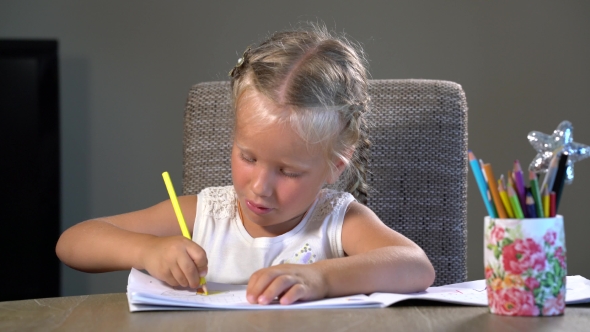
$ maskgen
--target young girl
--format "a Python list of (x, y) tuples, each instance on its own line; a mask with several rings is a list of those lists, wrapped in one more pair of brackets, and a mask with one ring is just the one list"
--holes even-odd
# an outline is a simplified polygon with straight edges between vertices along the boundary
[[(290, 304), (296, 301), (374, 292), (414, 292), (423, 290), (432, 284), (435, 275), (434, 270), (423, 250), (410, 240), (384, 225), (374, 213), (362, 203), (366, 202), (365, 166), (369, 144), (364, 117), (368, 107), (367, 76), (362, 54), (344, 38), (333, 36), (323, 28), (276, 33), (256, 47), (248, 48), (230, 73), (235, 113), (233, 144), (231, 159), (233, 186), (203, 189), (197, 196), (180, 196), (179, 201), (194, 241), (182, 237), (170, 200), (146, 209), (110, 217), (85, 221), (70, 228), (62, 234), (56, 248), (57, 255), (68, 266), (87, 272), (101, 272), (134, 268), (147, 270), (151, 275), (173, 286), (199, 287), (199, 278), (206, 275), (208, 281), (247, 284), (247, 298), (250, 303), (268, 304), (278, 296), (281, 304)], [(325, 189), (342, 177), (347, 192)]]

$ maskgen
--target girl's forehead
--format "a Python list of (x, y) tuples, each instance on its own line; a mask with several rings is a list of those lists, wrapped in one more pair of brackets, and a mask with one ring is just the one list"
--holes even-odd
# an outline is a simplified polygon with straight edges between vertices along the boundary
[(325, 159), (322, 153), (317, 146), (308, 144), (288, 125), (278, 123), (273, 125), (245, 126), (238, 127), (234, 136), (234, 145), (243, 152), (254, 156), (262, 161), (269, 162), (273, 161), (279, 163), (293, 166), (297, 165), (302, 168), (311, 165), (323, 165)]
[(235, 123), (236, 131), (238, 131), (244, 127), (252, 128), (253, 126), (257, 130), (262, 130), (279, 126), (285, 129), (289, 127), (289, 119), (291, 112), (290, 106), (279, 105), (263, 94), (252, 88), (244, 92), (238, 99), (236, 103)]
[[(292, 106), (280, 105), (253, 88), (250, 88), (243, 92), (236, 102), (235, 137), (236, 141), (253, 141), (257, 138), (264, 137), (263, 141), (267, 144), (278, 144), (278, 141), (283, 142), (288, 141), (292, 151), (296, 150), (301, 151), (305, 150), (307, 154), (313, 154), (322, 153), (325, 147), (318, 143), (310, 143), (308, 139), (304, 138), (300, 127), (295, 129), (293, 121), (300, 125), (293, 113), (299, 111)], [(303, 130), (311, 130), (311, 127)]]
[(268, 153), (272, 152), (274, 156), (281, 156), (281, 159), (314, 159), (322, 155), (320, 146), (316, 144), (308, 144), (292, 127), (288, 121), (279, 121), (270, 118), (268, 123), (263, 120), (244, 117), (243, 122), (239, 120), (243, 117), (238, 116), (234, 136), (234, 142), (239, 149), (254, 153)]

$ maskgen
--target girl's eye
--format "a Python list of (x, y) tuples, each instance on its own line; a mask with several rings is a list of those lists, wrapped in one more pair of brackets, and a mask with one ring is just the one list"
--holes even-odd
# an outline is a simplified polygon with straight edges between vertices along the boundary
[(242, 154), (240, 154), (241, 159), (249, 163), (254, 163), (256, 160), (252, 158), (249, 158)]
[(281, 171), (283, 175), (288, 177), (295, 178), (300, 176), (300, 173), (295, 173), (287, 172), (283, 170), (281, 170)]

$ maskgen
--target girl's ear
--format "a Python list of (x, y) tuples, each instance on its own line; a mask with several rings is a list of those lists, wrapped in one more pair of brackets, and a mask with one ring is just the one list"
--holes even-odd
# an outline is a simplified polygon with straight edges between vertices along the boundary
[(346, 168), (346, 164), (342, 160), (338, 160), (338, 161), (335, 166), (337, 168), (333, 171), (330, 170), (327, 179), (327, 183), (331, 185), (332, 184), (334, 184), (345, 169)]
[[(327, 179), (327, 183), (331, 185), (335, 183), (346, 168), (348, 163), (340, 158), (339, 157), (335, 163), (335, 171), (330, 171), (330, 172)], [(349, 161), (350, 160), (354, 151), (354, 149), (353, 149), (347, 153), (346, 157)]]

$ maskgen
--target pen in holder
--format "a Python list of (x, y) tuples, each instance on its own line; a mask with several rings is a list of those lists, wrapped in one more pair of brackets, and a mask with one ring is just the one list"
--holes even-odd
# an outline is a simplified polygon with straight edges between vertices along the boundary
[(484, 230), (484, 253), (485, 275), (489, 309), (492, 314), (516, 316), (548, 316), (563, 315), (565, 308), (566, 282), (567, 269), (564, 225), (562, 215), (549, 218), (503, 219), (486, 216)]

